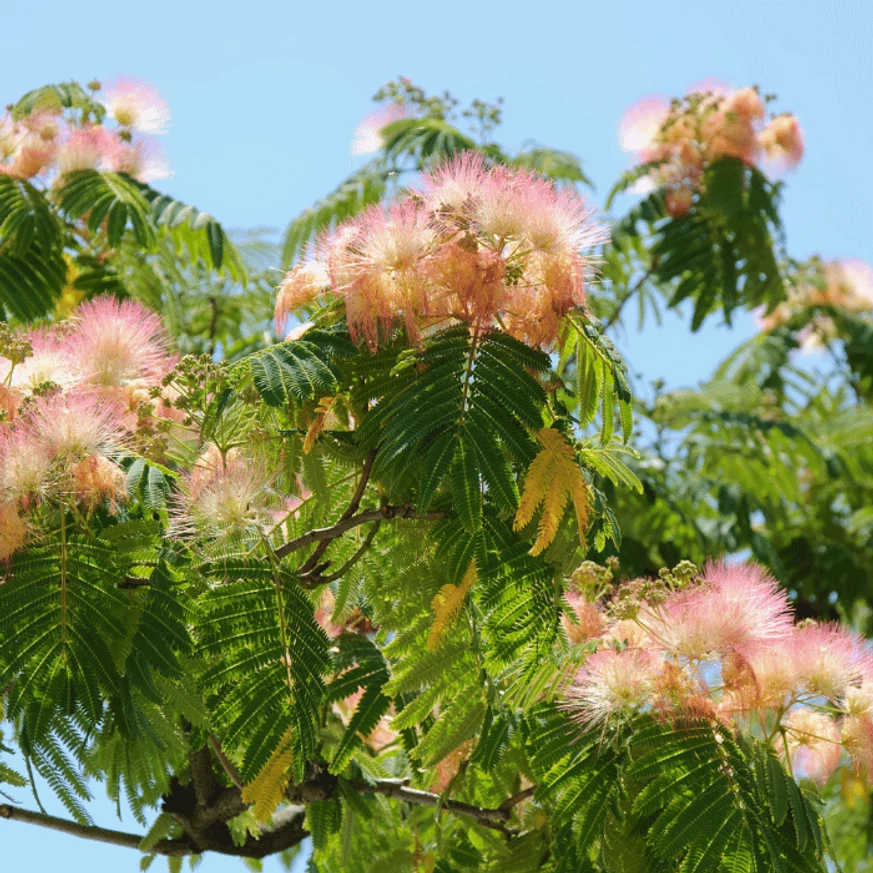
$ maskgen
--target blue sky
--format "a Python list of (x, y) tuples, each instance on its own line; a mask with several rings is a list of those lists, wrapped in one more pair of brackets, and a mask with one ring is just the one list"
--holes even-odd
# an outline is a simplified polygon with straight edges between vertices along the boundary
[[(795, 112), (805, 131), (808, 152), (798, 172), (789, 177), (783, 212), (790, 251), (794, 256), (858, 257), (873, 263), (873, 4), (866, 0), (675, 0), (669, 3), (569, 0), (532, 4), (485, 4), (467, 0), (309, 3), (254, 0), (234, 4), (177, 0), (14, 3), (0, 2), (0, 102), (12, 102), (27, 89), (53, 81), (131, 74), (151, 81), (165, 94), (175, 117), (165, 141), (176, 175), (161, 187), (213, 214), (229, 227), (280, 227), (361, 163), (348, 152), (352, 133), (380, 84), (405, 74), (430, 91), (450, 90), (463, 101), (504, 97), (504, 124), (497, 136), (512, 149), (529, 139), (579, 153), (598, 188), (593, 200), (599, 203), (627, 162), (616, 143), (616, 127), (624, 107), (647, 93), (679, 94), (701, 78), (714, 77), (736, 85), (757, 83), (779, 96), (778, 108)], [(731, 331), (711, 326), (689, 339), (677, 319), (620, 337), (632, 369), (647, 378), (664, 377), (670, 385), (692, 384), (707, 375), (722, 356), (753, 330), (746, 316)], [(16, 871), (134, 871), (139, 867), (135, 853), (0, 821), (4, 869)], [(238, 861), (209, 857), (197, 868), (204, 873), (244, 869)], [(115, 826), (113, 809), (101, 802), (94, 811), (107, 826)]]

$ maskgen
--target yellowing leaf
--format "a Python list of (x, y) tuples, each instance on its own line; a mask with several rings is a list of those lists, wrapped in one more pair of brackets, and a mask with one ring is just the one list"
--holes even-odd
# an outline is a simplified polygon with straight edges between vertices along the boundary
[(324, 426), (327, 417), (335, 400), (334, 397), (327, 396), (321, 398), (316, 409), (316, 415), (312, 423), (309, 428), (304, 441), (303, 448), (304, 453), (308, 454), (311, 450), (319, 435)]
[(434, 652), (438, 647), (456, 619), (465, 599), (466, 595), (475, 583), (477, 576), (476, 563), (473, 559), (459, 585), (448, 584), (443, 586), (433, 599), (431, 606), (435, 614), (435, 619), (427, 641), (427, 649)]
[(283, 798), (291, 777), (291, 766), (293, 762), (293, 751), (290, 728), (254, 780), (243, 788), (242, 798), (244, 802), (252, 805), (252, 812), (257, 821), (261, 823), (267, 822)]
[(542, 509), (537, 538), (531, 550), (531, 555), (538, 555), (550, 545), (555, 537), (567, 506), (568, 501), (572, 500), (577, 519), (580, 541), (584, 544), (588, 518), (588, 505), (589, 491), (572, 446), (557, 429), (542, 429), (537, 434), (537, 439), (543, 447), (529, 468), (513, 527), (517, 531), (525, 527), (532, 519), (542, 504)]

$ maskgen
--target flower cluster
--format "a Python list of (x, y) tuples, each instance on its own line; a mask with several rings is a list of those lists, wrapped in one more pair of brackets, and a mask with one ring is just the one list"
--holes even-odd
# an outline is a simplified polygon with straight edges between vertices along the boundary
[(803, 321), (803, 325), (797, 332), (796, 337), (803, 351), (811, 351), (823, 347), (837, 336), (838, 330), (832, 318), (820, 312), (809, 312), (818, 307), (837, 307), (856, 314), (873, 312), (873, 267), (861, 260), (828, 261), (816, 269), (812, 280), (799, 282), (790, 289), (787, 298), (768, 313), (760, 309), (757, 314), (757, 323), (760, 330), (770, 332), (790, 322)]
[[(0, 174), (27, 180), (38, 178), (47, 182), (60, 179), (67, 173), (88, 169), (125, 173), (142, 182), (168, 177), (171, 173), (168, 164), (155, 140), (148, 135), (165, 133), (170, 115), (166, 103), (151, 85), (129, 78), (121, 78), (94, 97), (95, 112), (64, 112), (62, 107), (37, 108), (20, 117), (9, 113), (0, 118)], [(106, 125), (106, 119), (111, 119), (115, 125)], [(92, 83), (94, 90), (99, 91), (99, 84)]]
[[(143, 410), (176, 360), (168, 352), (169, 342), (158, 317), (137, 304), (104, 296), (82, 304), (69, 320), (48, 328), (36, 328), (18, 337), (6, 329), (0, 334), (0, 559), (6, 559), (25, 544), (29, 530), (48, 502), (74, 503), (88, 512), (103, 504), (113, 510), (126, 496), (126, 479), (119, 462), (138, 428), (144, 427)], [(171, 415), (165, 407), (152, 404), (155, 415)]]
[(351, 334), (374, 348), (401, 321), (413, 342), (418, 340), (423, 330), (445, 323), (463, 322), (475, 330), (487, 330), (497, 325), (528, 344), (546, 346), (555, 341), (562, 316), (585, 301), (585, 286), (590, 260), (581, 251), (603, 241), (603, 232), (580, 196), (570, 189), (560, 189), (531, 173), (487, 164), (480, 155), (468, 154), (445, 163), (423, 177), (420, 188), (399, 202), (375, 206), (316, 242), (314, 259), (295, 267), (286, 277), (277, 295), (276, 320), (283, 330), (291, 313), (328, 293), (343, 300)]
[(776, 581), (755, 565), (730, 566), (712, 563), (686, 584), (673, 578), (626, 582), (606, 607), (580, 598), (573, 603), (582, 620), (574, 625), (577, 642), (584, 626), (598, 645), (567, 689), (566, 706), (585, 724), (596, 725), (637, 712), (678, 721), (703, 718), (755, 732), (789, 756), (794, 772), (823, 783), (838, 765), (844, 750), (864, 772), (873, 769), (873, 653), (861, 638), (836, 625), (794, 621), (787, 596)]
[(623, 150), (634, 154), (642, 164), (656, 164), (637, 184), (637, 190), (665, 189), (668, 214), (677, 217), (688, 212), (701, 186), (705, 169), (711, 162), (724, 157), (737, 158), (750, 165), (762, 165), (771, 173), (785, 172), (797, 166), (803, 155), (803, 136), (797, 120), (792, 114), (778, 114), (765, 123), (765, 105), (756, 88), (747, 87), (732, 91), (723, 88), (691, 92), (683, 98), (670, 102), (661, 98), (646, 98), (627, 110), (620, 127), (619, 138)]

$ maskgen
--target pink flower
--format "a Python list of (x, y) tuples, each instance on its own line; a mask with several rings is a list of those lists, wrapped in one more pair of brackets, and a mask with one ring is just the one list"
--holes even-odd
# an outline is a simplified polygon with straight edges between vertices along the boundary
[(113, 171), (125, 173), (140, 182), (149, 183), (153, 181), (172, 177), (173, 173), (169, 161), (160, 144), (152, 139), (143, 139), (134, 143), (122, 144), (114, 158)]
[(71, 468), (73, 483), (72, 487), (79, 500), (92, 510), (101, 503), (107, 502), (111, 511), (116, 512), (118, 503), (127, 499), (126, 477), (124, 471), (116, 464), (103, 455), (97, 454), (86, 457)]
[(704, 584), (672, 594), (661, 606), (653, 609), (643, 616), (644, 622), (667, 651), (676, 656), (698, 660), (717, 654), (724, 655), (734, 651), (743, 651), (760, 642), (768, 643), (787, 637), (792, 629), (791, 615), (787, 596), (778, 583), (761, 568), (753, 564), (732, 566), (710, 562), (703, 571)]
[(34, 501), (38, 502), (50, 496), (57, 479), (50, 451), (33, 428), (27, 426), (27, 419), (17, 419), (14, 427), (9, 430), (0, 430), (0, 501), (27, 507)]
[(381, 133), (386, 126), (405, 117), (405, 109), (403, 105), (398, 103), (392, 103), (367, 115), (356, 128), (350, 150), (350, 155), (364, 155), (374, 153), (381, 150), (384, 143)]
[(279, 288), (275, 309), (275, 319), (278, 334), (284, 333), (290, 316), (300, 308), (310, 304), (330, 288), (330, 279), (326, 266), (317, 260), (296, 265), (285, 277)]
[(27, 537), (27, 527), (14, 504), (0, 503), (0, 561), (6, 561), (17, 551), (25, 545)]
[(620, 650), (610, 649), (601, 650), (589, 657), (568, 689), (566, 705), (583, 724), (603, 724), (623, 711), (644, 708), (651, 705), (662, 662), (650, 650), (630, 648)]
[(792, 658), (801, 683), (811, 693), (830, 699), (835, 699), (844, 693), (849, 686), (859, 684), (864, 678), (873, 674), (873, 655), (861, 639), (838, 625), (808, 625), (797, 629), (794, 634), (792, 648)]
[[(279, 500), (271, 487), (272, 478), (260, 464), (239, 454), (230, 457), (229, 452), (222, 465), (215, 468), (200, 467), (182, 478), (180, 491), (173, 512), (172, 529), (179, 535), (202, 535), (209, 538), (221, 539), (243, 536), (262, 536), (274, 527), (272, 512)], [(213, 457), (219, 453), (209, 450), (204, 454)]]
[(670, 103), (662, 96), (652, 96), (640, 99), (625, 111), (619, 126), (619, 145), (623, 151), (634, 154), (644, 155), (651, 149), (670, 113)]
[(169, 341), (159, 316), (134, 301), (119, 301), (109, 296), (101, 296), (80, 305), (73, 316), (73, 329), (68, 340), (70, 349), (85, 381), (96, 388), (120, 387), (132, 381), (141, 380), (156, 384), (172, 365), (168, 355)]
[(25, 421), (28, 430), (37, 437), (40, 444), (44, 446), (53, 460), (67, 466), (93, 455), (114, 456), (125, 444), (126, 436), (122, 421), (123, 411), (120, 406), (95, 393), (82, 393), (68, 394), (56, 393), (38, 399)]
[(765, 114), (764, 104), (755, 88), (745, 87), (731, 93), (724, 99), (724, 107), (731, 112), (735, 112), (742, 117), (751, 120), (758, 120), (763, 118)]
[(575, 592), (566, 592), (565, 598), (571, 606), (576, 615), (576, 623), (572, 622), (567, 616), (562, 616), (562, 624), (565, 634), (572, 643), (581, 643), (591, 639), (596, 639), (602, 634), (604, 626), (604, 616), (594, 603), (589, 602), (581, 595)]
[(798, 120), (791, 114), (782, 114), (773, 119), (760, 135), (759, 141), (771, 170), (778, 172), (793, 170), (802, 160), (804, 149), (803, 135)]
[[(26, 335), (32, 346), (32, 354), (13, 369), (10, 384), (16, 393), (29, 393), (48, 384), (52, 384), (64, 390), (68, 390), (80, 379), (76, 364), (62, 336), (54, 329), (36, 328), (29, 331)], [(0, 381), (5, 381), (9, 373), (9, 363), (0, 357)]]
[(784, 723), (787, 734), (787, 749), (783, 749), (783, 754), (787, 752), (795, 775), (806, 777), (819, 784), (824, 784), (839, 764), (841, 755), (840, 734), (833, 720), (826, 715), (807, 708), (791, 710)]
[(170, 109), (156, 89), (150, 84), (134, 78), (121, 77), (106, 89), (103, 101), (109, 116), (115, 120), (122, 127), (135, 129), (145, 133), (156, 134), (166, 133), (170, 118)]
[(110, 171), (114, 169), (123, 145), (117, 137), (101, 125), (93, 125), (79, 128), (70, 132), (59, 145), (57, 156), (57, 167), (60, 175), (82, 170)]

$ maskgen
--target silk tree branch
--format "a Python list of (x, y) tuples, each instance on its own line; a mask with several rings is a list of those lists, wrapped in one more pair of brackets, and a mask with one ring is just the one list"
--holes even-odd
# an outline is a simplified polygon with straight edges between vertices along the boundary
[(352, 787), (360, 793), (380, 794), (413, 804), (442, 808), (453, 813), (471, 817), (486, 827), (506, 833), (511, 834), (512, 830), (505, 826), (511, 815), (510, 808), (484, 808), (463, 802), (444, 798), (440, 795), (409, 787), (405, 779), (387, 779), (371, 784), (363, 782), (352, 782)]
[(444, 511), (431, 511), (423, 513), (417, 513), (412, 503), (399, 506), (384, 506), (378, 509), (367, 510), (343, 519), (328, 527), (312, 530), (282, 545), (275, 550), (275, 554), (279, 559), (316, 542), (330, 542), (357, 526), (371, 522), (376, 522), (393, 519), (435, 520), (448, 518), (449, 514)]
[[(90, 826), (49, 815), (6, 804), (0, 806), (0, 819), (13, 820), (35, 825), (89, 840), (135, 849), (139, 849), (143, 836), (95, 826)], [(161, 840), (149, 849), (151, 853), (169, 856), (182, 856), (195, 854), (196, 850), (188, 840), (184, 839)]]

